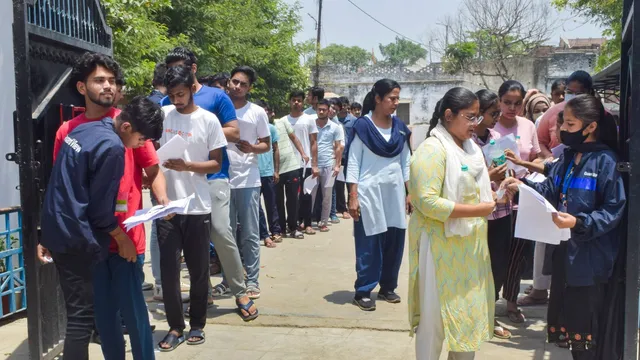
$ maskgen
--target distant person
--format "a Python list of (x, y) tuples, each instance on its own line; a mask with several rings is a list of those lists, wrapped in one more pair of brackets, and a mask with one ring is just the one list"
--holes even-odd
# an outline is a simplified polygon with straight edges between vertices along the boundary
[(155, 67), (154, 71), (154, 75), (152, 83), (153, 88), (154, 88), (147, 98), (159, 104), (163, 101), (162, 100), (166, 95), (166, 88), (164, 85), (164, 76), (167, 69), (166, 64), (162, 62), (158, 62)]
[(362, 110), (362, 106), (361, 104), (357, 102), (353, 102), (351, 105), (351, 113), (354, 117), (359, 118), (361, 115)]
[(541, 93), (537, 93), (529, 98), (528, 102), (525, 105), (525, 117), (534, 123), (538, 123), (544, 113), (550, 108), (551, 104), (549, 98), (545, 95)]
[(225, 91), (227, 91), (230, 78), (230, 74), (225, 72), (220, 72), (222, 73), (217, 73), (212, 76), (208, 84), (208, 86), (215, 87)]
[(566, 81), (563, 79), (558, 79), (553, 82), (551, 89), (551, 96), (552, 106), (561, 103), (565, 101), (566, 85)]
[(310, 105), (307, 109), (303, 112), (308, 115), (316, 115), (316, 106), (319, 101), (324, 99), (325, 93), (324, 88), (315, 86), (309, 89), (307, 94), (306, 101), (308, 105)]

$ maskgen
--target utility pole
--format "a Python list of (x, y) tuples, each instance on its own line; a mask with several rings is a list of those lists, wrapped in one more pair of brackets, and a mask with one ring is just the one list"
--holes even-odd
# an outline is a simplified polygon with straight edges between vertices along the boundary
[(318, 9), (317, 32), (316, 55), (316, 60), (314, 76), (314, 86), (318, 86), (320, 79), (320, 57), (321, 41), (322, 19), (322, 0), (318, 0)]

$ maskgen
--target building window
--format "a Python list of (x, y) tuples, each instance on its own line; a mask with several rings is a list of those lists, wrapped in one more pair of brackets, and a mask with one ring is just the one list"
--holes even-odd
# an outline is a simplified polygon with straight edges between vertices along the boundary
[(402, 120), (406, 125), (410, 125), (410, 103), (400, 103), (398, 106), (396, 113), (396, 116)]

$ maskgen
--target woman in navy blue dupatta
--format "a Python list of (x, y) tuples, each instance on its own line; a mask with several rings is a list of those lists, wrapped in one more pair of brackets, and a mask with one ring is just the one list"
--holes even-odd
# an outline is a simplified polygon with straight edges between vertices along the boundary
[(409, 179), (409, 162), (411, 153), (409, 143), (411, 133), (406, 125), (399, 119), (393, 115), (398, 107), (401, 86), (394, 80), (382, 79), (377, 82), (365, 98), (363, 106), (363, 116), (356, 120), (352, 131), (349, 135), (346, 176), (349, 192), (348, 206), (350, 215), (354, 218), (354, 229), (357, 279), (355, 283), (356, 292), (353, 303), (364, 311), (372, 311), (376, 309), (375, 302), (371, 297), (371, 293), (380, 283), (380, 289), (377, 298), (392, 303), (398, 303), (402, 300), (395, 292), (398, 281), (398, 276), (403, 254), (407, 224), (406, 213), (412, 210), (406, 191), (406, 183)]

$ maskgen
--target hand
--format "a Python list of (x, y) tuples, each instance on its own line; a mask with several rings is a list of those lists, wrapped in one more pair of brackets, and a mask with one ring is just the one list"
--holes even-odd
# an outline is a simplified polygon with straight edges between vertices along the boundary
[(349, 194), (348, 206), (348, 210), (350, 215), (355, 221), (359, 221), (360, 211), (360, 207), (358, 197), (353, 195)]
[(408, 194), (405, 201), (406, 203), (406, 213), (409, 215), (411, 215), (413, 211), (413, 207), (411, 202), (411, 198), (409, 194)]
[(252, 153), (254, 152), (253, 145), (252, 145), (248, 142), (244, 140), (240, 140), (237, 144), (236, 142), (236, 148), (237, 146), (238, 150), (244, 153)]
[(577, 219), (574, 216), (567, 213), (561, 212), (557, 212), (559, 213), (553, 213), (552, 216), (553, 221), (559, 229), (570, 229), (575, 227)]
[[(162, 198), (158, 198), (156, 199), (159, 205), (167, 206), (170, 202), (169, 198), (163, 197)], [(165, 216), (163, 219), (167, 221), (171, 220), (175, 215), (175, 213)]]
[(188, 171), (189, 171), (189, 167), (188, 163), (183, 160), (185, 159), (171, 159), (166, 161), (164, 161), (166, 162), (162, 165), (168, 169), (181, 172)]
[(332, 176), (335, 177), (337, 177), (340, 171), (340, 167), (339, 166), (335, 166), (337, 167), (334, 167), (333, 174)]
[(514, 198), (513, 197), (519, 190), (518, 186), (523, 183), (521, 181), (515, 178), (511, 177), (509, 177), (503, 181), (500, 187), (501, 188), (506, 190), (510, 198)]
[(479, 212), (481, 217), (485, 217), (490, 215), (494, 210), (496, 205), (495, 201), (491, 201), (493, 202), (485, 203), (481, 203), (477, 205)]
[(524, 162), (523, 162), (521, 158), (510, 149), (506, 149), (508, 150), (505, 150), (505, 155), (507, 159), (508, 160), (517, 165), (518, 165), (522, 166)]
[(51, 255), (48, 249), (39, 244), (38, 243), (37, 250), (37, 258), (40, 260), (41, 264), (45, 265), (50, 263), (52, 262)]
[(317, 178), (319, 176), (320, 172), (318, 167), (317, 166), (313, 166), (315, 167), (312, 167), (312, 176), (313, 178)]
[(276, 172), (274, 172), (274, 176), (273, 178), (274, 184), (278, 184), (280, 179), (280, 175)]
[(489, 169), (489, 173), (490, 179), (492, 181), (499, 182), (505, 179), (506, 174), (507, 170), (507, 165), (506, 163), (497, 167), (496, 168), (493, 164)]
[(118, 252), (121, 257), (132, 263), (137, 261), (137, 251), (134, 245), (132, 240), (126, 235), (120, 239), (116, 239), (118, 247)]
[(310, 159), (308, 156), (304, 155), (302, 155), (302, 159), (303, 159), (305, 165), (309, 163)]

